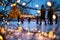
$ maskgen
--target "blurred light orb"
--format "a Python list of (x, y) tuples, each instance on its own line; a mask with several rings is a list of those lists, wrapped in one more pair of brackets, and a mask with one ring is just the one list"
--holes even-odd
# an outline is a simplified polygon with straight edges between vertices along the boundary
[(45, 32), (44, 35), (47, 36), (49, 35)]
[(18, 22), (19, 25), (21, 22)]
[(3, 5), (3, 4), (4, 3), (0, 4)]
[(18, 30), (21, 31), (24, 29), (22, 27), (18, 27)]
[(41, 30), (37, 31), (40, 32), (40, 31)]
[(4, 11), (4, 8), (3, 9)]
[(22, 2), (22, 6), (25, 6), (26, 5), (25, 1), (23, 4)]
[(37, 13), (41, 13), (40, 9), (39, 11), (38, 9)]
[(16, 3), (13, 3), (12, 5), (11, 3), (11, 7), (16, 6)]
[(17, 0), (17, 4), (18, 3), (22, 0)]
[(9, 22), (7, 22), (7, 25), (9, 25)]
[(54, 35), (54, 38), (56, 38), (56, 35)]
[(54, 19), (56, 19), (56, 15), (54, 13), (53, 18)]
[(30, 35), (32, 33), (28, 32), (27, 31), (27, 35)]
[(51, 2), (47, 2), (47, 6), (52, 6), (52, 3)]
[(41, 33), (44, 34), (44, 32)]
[(39, 7), (37, 3), (35, 6), (37, 9)]
[(52, 38), (53, 36), (53, 31), (50, 31), (48, 35), (49, 38)]
[(0, 34), (0, 40), (3, 40), (3, 38)]

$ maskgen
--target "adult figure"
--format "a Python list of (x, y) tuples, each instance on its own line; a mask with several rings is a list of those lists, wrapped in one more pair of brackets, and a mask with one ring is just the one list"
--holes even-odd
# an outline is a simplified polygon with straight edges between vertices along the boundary
[(21, 23), (23, 24), (24, 20), (23, 16), (21, 19)]
[(38, 24), (39, 18), (39, 16), (36, 16), (36, 24)]
[(41, 15), (40, 20), (40, 24), (41, 26), (41, 22), (44, 21), (46, 26), (45, 15), (46, 10), (43, 4), (41, 7)]
[(31, 20), (31, 19), (29, 16), (28, 21), (29, 24)]
[(48, 11), (48, 24), (52, 24), (50, 25), (54, 24), (52, 22), (53, 17), (52, 19), (53, 14), (53, 10), (52, 6), (51, 6)]
[(20, 16), (18, 14), (18, 22), (20, 22)]

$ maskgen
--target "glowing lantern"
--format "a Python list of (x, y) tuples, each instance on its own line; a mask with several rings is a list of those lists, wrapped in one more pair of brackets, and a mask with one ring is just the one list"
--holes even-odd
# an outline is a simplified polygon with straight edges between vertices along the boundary
[(39, 10), (36, 12), (41, 13), (41, 11)]
[(56, 38), (56, 36), (55, 34), (53, 38)]

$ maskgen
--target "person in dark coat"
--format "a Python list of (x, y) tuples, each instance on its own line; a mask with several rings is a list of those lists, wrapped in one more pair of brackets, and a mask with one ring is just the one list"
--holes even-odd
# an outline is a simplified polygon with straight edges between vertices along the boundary
[(24, 20), (23, 16), (21, 19), (21, 23), (23, 24)]
[(20, 16), (18, 14), (18, 22), (20, 22)]
[(41, 26), (41, 22), (44, 21), (46, 26), (45, 15), (46, 10), (45, 9), (43, 4), (41, 7), (41, 15), (40, 20), (40, 24)]
[(1, 12), (0, 13), (0, 22), (3, 22), (3, 14), (5, 13)]
[[(53, 8), (51, 6), (48, 11), (48, 24), (51, 24), (52, 26), (53, 23), (52, 21), (53, 17), (52, 19), (53, 13)], [(49, 22), (50, 22), (51, 23), (49, 23)]]
[(56, 21), (55, 25), (56, 23), (57, 25), (58, 17), (56, 13), (56, 18), (55, 23)]
[(29, 16), (28, 21), (29, 24), (31, 20), (31, 19)]
[(38, 24), (39, 18), (40, 17), (36, 16), (36, 24)]

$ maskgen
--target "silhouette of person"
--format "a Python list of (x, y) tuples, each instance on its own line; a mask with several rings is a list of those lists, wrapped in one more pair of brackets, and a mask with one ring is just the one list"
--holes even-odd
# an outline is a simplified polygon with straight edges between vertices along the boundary
[(40, 20), (40, 24), (41, 26), (41, 22), (44, 21), (46, 26), (45, 16), (45, 12), (46, 8), (45, 10), (44, 5), (42, 5), (41, 8), (41, 15)]
[(31, 20), (31, 19), (29, 16), (28, 21), (29, 24)]
[(36, 24), (38, 24), (38, 20), (39, 20), (38, 16), (36, 16)]
[[(52, 19), (53, 13), (53, 8), (51, 6), (48, 11), (48, 24), (51, 24), (52, 25), (53, 24), (52, 21), (53, 17)], [(51, 23), (49, 23), (49, 22), (50, 22)]]
[(3, 14), (5, 13), (1, 12), (0, 13), (0, 22), (4, 21), (3, 20)]
[(58, 17), (56, 13), (56, 18), (55, 23), (56, 21), (55, 25), (56, 23), (57, 25)]
[(18, 22), (20, 22), (20, 16), (18, 14)]
[(21, 19), (21, 23), (23, 24), (24, 20), (23, 16)]

